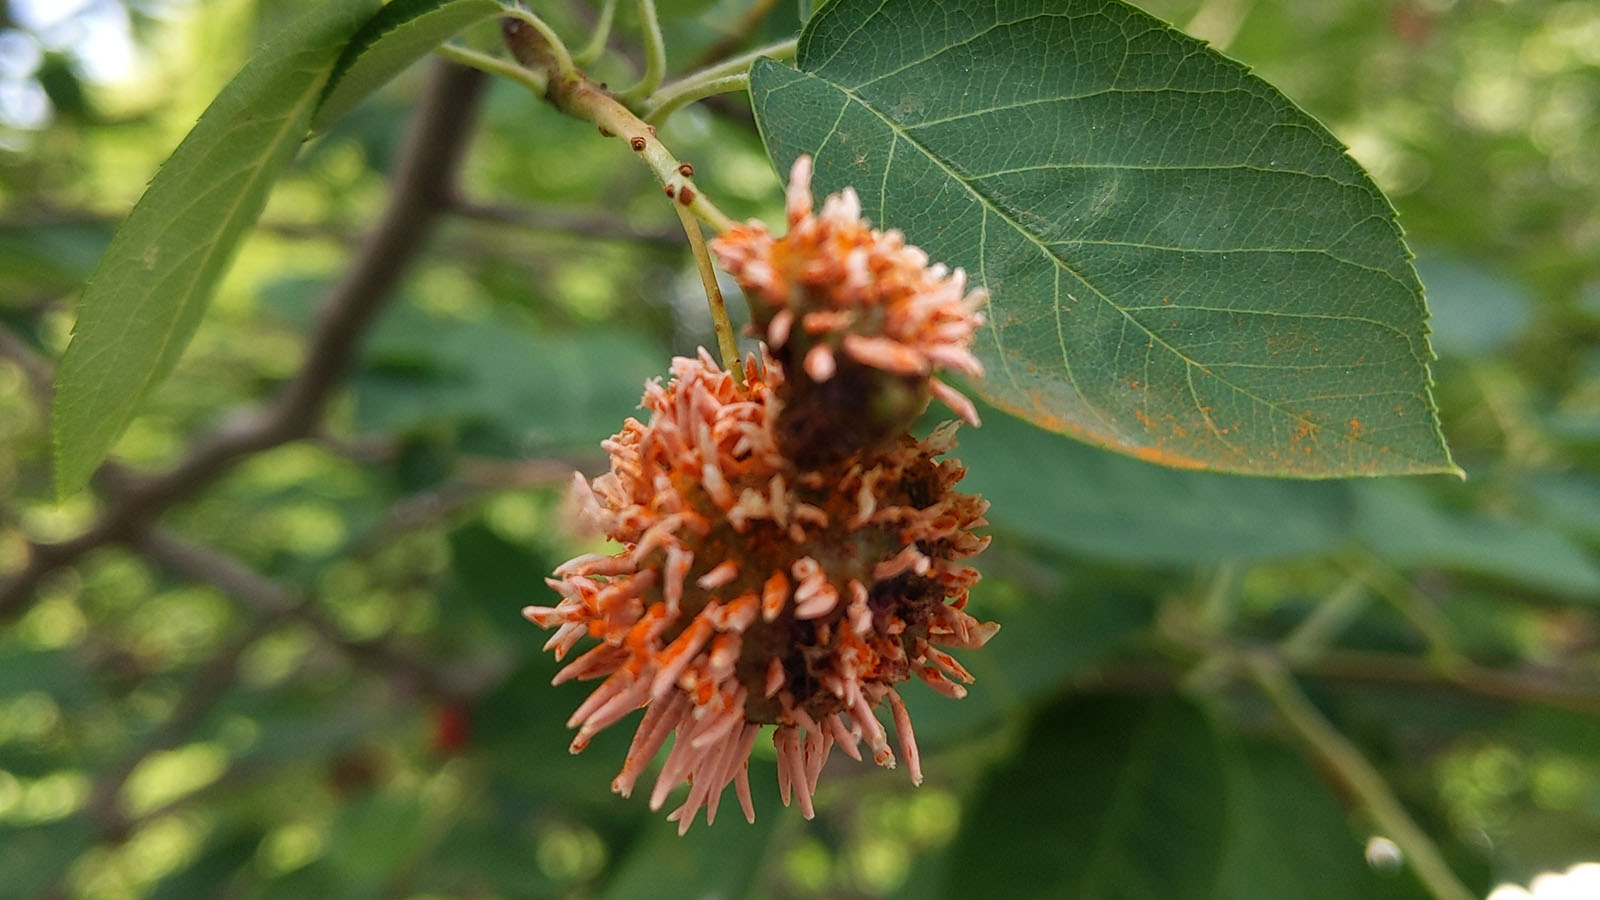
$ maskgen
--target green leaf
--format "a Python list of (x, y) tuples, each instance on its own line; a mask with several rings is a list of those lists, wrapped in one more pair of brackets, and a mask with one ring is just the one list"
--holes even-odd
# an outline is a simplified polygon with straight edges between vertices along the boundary
[(918, 743), (929, 750), (952, 746), (961, 740), (992, 733), (1007, 716), (1020, 717), (1045, 697), (1133, 643), (1154, 618), (1153, 603), (1146, 592), (1110, 587), (1099, 581), (1084, 578), (1061, 586), (1034, 583), (1014, 584), (986, 572), (983, 587), (968, 610), (983, 619), (997, 621), (1003, 626), (985, 650), (956, 653), (975, 678), (964, 698), (954, 701), (921, 684), (908, 684), (899, 689), (915, 726)]
[(1224, 771), (1217, 742), (1201, 714), (1188, 704), (1131, 697), (1096, 697), (1055, 705), (1035, 725), (1018, 755), (995, 772), (981, 789), (956, 841), (948, 897), (1004, 896), (1026, 898), (1210, 900), (1222, 856), (1226, 801)]
[(453, 425), (478, 431), (480, 449), (519, 457), (553, 448), (590, 449), (617, 430), (625, 417), (637, 408), (645, 380), (661, 373), (665, 358), (660, 347), (631, 333), (594, 331), (551, 336), (535, 335), (513, 317), (494, 313), (478, 321), (451, 320), (425, 314), (408, 304), (397, 308), (379, 325), (363, 353), (362, 368), (351, 378), (357, 430), (371, 434), (412, 433)]
[(988, 516), (996, 527), (1019, 533), (1044, 544), (1074, 551), (1141, 563), (1206, 564), (1221, 559), (1266, 559), (1331, 550), (1348, 537), (1351, 516), (1350, 485), (1338, 482), (1283, 481), (1204, 472), (1175, 471), (1097, 449), (1029, 426), (1015, 418), (984, 411), (983, 428), (962, 430), (954, 455), (970, 467), (960, 489), (981, 494), (992, 503)]
[(504, 13), (504, 6), (497, 0), (393, 0), (368, 22), (352, 39), (339, 59), (311, 124), (311, 130), (320, 132), (366, 97), (453, 35), (479, 22)]
[(757, 820), (753, 825), (745, 821), (731, 788), (722, 800), (716, 825), (706, 827), (703, 814), (684, 838), (677, 837), (676, 825), (654, 815), (646, 820), (643, 834), (619, 864), (603, 895), (606, 900), (625, 900), (647, 897), (657, 900), (698, 900), (712, 897), (730, 899), (767, 896), (766, 892), (753, 890), (768, 864), (780, 824), (795, 816), (795, 810), (783, 808), (777, 795), (775, 768), (769, 764), (752, 762), (749, 774)]
[(351, 799), (344, 803), (330, 829), (328, 859), (343, 878), (354, 884), (381, 882), (386, 874), (418, 855), (419, 845), (425, 838), (426, 812), (416, 796), (395, 790), (387, 790)]
[(13, 897), (39, 896), (53, 884), (58, 884), (72, 865), (74, 858), (94, 843), (93, 826), (82, 817), (74, 817), (53, 822), (20, 824), (0, 823), (0, 876), (8, 891), (15, 891)]
[(1174, 467), (1308, 477), (1456, 471), (1439, 432), (1429, 381), (1425, 303), (1392, 209), (1370, 179), (1321, 125), (1243, 67), (1128, 5), (1112, 0), (954, 2), (932, 10), (917, 0), (832, 0), (803, 29), (795, 70), (765, 59), (751, 69), (752, 103), (770, 155), (785, 173), (795, 156), (814, 155), (818, 193), (853, 185), (874, 222), (902, 230), (934, 258), (964, 268), (991, 293), (988, 323), (976, 342), (988, 376), (976, 389), (992, 403), (1043, 427)]
[(1600, 543), (1600, 478), (1585, 472), (1559, 472), (1530, 474), (1521, 486), (1537, 516), (1560, 526), (1569, 533), (1584, 540)]
[(1394, 565), (1405, 567), (1433, 567), (1503, 579), (1533, 589), (1576, 599), (1600, 603), (1600, 564), (1593, 555), (1553, 528), (1507, 518), (1448, 512), (1440, 508), (1412, 484), (1392, 482), (1355, 484), (1355, 533), (1377, 554)]
[(0, 298), (0, 308), (23, 304), (28, 298), (50, 292), (65, 292), (83, 283), (108, 244), (112, 228), (97, 222), (66, 222), (0, 227)]
[(1482, 264), (1455, 258), (1425, 255), (1417, 260), (1417, 268), (1428, 288), (1429, 303), (1434, 315), (1431, 340), (1433, 346), (1442, 356), (1468, 358), (1487, 356), (1505, 349), (1525, 331), (1533, 318), (1533, 306), (1526, 290), (1509, 278)]
[(1245, 745), (1229, 770), (1230, 822), (1227, 847), (1215, 900), (1242, 898), (1295, 898), (1299, 900), (1346, 900), (1353, 897), (1416, 900), (1426, 896), (1410, 876), (1381, 878), (1364, 861), (1363, 848), (1333, 797), (1297, 754), (1273, 745), (1254, 742)]
[(333, 66), (349, 37), (377, 6), (376, 0), (342, 0), (321, 4), (268, 41), (223, 90), (161, 169), (114, 237), (84, 289), (73, 337), (59, 369), (53, 415), (56, 487), (62, 496), (80, 489), (133, 417), (142, 396), (173, 366), (192, 335), (237, 244), (263, 208), (272, 183), (298, 149)]

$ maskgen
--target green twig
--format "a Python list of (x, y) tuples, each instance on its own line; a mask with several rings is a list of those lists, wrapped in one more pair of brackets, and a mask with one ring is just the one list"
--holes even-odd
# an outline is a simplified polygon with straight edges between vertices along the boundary
[(1401, 849), (1414, 872), (1435, 900), (1477, 900), (1450, 869), (1432, 839), (1413, 821), (1380, 774), (1349, 740), (1337, 731), (1300, 690), (1278, 660), (1269, 655), (1255, 653), (1244, 662), (1253, 679), (1294, 732), (1360, 802), (1383, 833)]
[(1362, 579), (1372, 590), (1389, 602), (1420, 632), (1427, 645), (1429, 660), (1443, 672), (1449, 672), (1465, 663), (1466, 659), (1457, 646), (1453, 628), (1442, 612), (1407, 579), (1369, 551), (1361, 550), (1346, 565), (1354, 576)]
[(1297, 666), (1314, 661), (1371, 603), (1364, 580), (1359, 575), (1351, 575), (1322, 600), (1279, 645), (1279, 652), (1290, 665)]
[(737, 23), (703, 52), (695, 67), (705, 67), (715, 64), (745, 44), (763, 25), (777, 4), (778, 0), (757, 0), (745, 12)]
[(631, 112), (618, 98), (577, 70), (561, 70), (559, 58), (545, 46), (550, 36), (543, 30), (528, 28), (520, 16), (502, 20), (502, 27), (508, 48), (520, 64), (544, 72), (547, 85), (541, 96), (565, 114), (595, 124), (603, 135), (617, 137), (626, 143), (655, 176), (678, 213), (705, 286), (724, 366), (743, 381), (733, 329), (715, 279), (715, 272), (695, 218), (724, 233), (736, 224), (705, 197), (693, 182), (693, 166), (676, 158), (656, 137), (656, 129)]
[(645, 57), (645, 72), (636, 84), (616, 94), (617, 98), (630, 104), (651, 94), (661, 85), (666, 73), (666, 59), (664, 42), (654, 0), (637, 0), (637, 9)]
[(797, 46), (797, 39), (790, 39), (768, 45), (709, 66), (663, 86), (641, 102), (641, 118), (658, 123), (683, 105), (712, 95), (746, 89), (748, 82), (748, 69), (755, 60), (764, 57), (786, 59), (794, 56)]
[(436, 48), (435, 52), (440, 56), (464, 66), (509, 79), (521, 84), (536, 94), (541, 96), (546, 92), (547, 82), (544, 73), (528, 69), (509, 61), (500, 59), (457, 45), (446, 43)]
[(573, 64), (582, 67), (591, 64), (603, 53), (609, 37), (618, 0), (605, 0), (589, 42), (580, 50), (572, 55)]
[(739, 384), (744, 385), (744, 374), (734, 331), (699, 224), (684, 206), (675, 203), (675, 208), (679, 216), (688, 239), (709, 305), (723, 365), (734, 377)]
[(668, 96), (657, 94), (663, 98), (654, 105), (647, 103), (641, 108), (641, 117), (651, 123), (660, 123), (673, 113), (689, 103), (715, 95), (747, 90), (750, 77), (744, 72), (700, 83), (692, 90)]
[[(1224, 560), (1216, 566), (1207, 581), (1193, 624), (1208, 639), (1220, 639), (1231, 625), (1237, 613), (1241, 572), (1238, 563)], [(1234, 663), (1228, 650), (1219, 650), (1209, 653), (1185, 675), (1181, 682), (1186, 691), (1205, 693), (1223, 687), (1233, 676)]]
[(1224, 631), (1230, 626), (1237, 612), (1238, 602), (1238, 588), (1241, 575), (1239, 564), (1233, 561), (1219, 562), (1209, 580), (1200, 608), (1200, 624), (1212, 631)]

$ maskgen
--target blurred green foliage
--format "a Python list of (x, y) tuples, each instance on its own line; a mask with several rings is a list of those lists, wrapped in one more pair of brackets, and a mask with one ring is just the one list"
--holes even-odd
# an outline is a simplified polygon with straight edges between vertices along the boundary
[[(703, 301), (669, 209), (631, 155), (503, 82), (493, 85), (461, 182), (468, 199), (521, 210), (520, 223), (450, 216), (364, 348), (320, 438), (260, 454), (163, 519), (169, 530), (235, 559), (318, 615), (275, 614), (135, 548), (106, 547), (44, 581), (26, 613), (0, 630), (0, 895), (151, 897), (869, 897), (920, 896), (1421, 897), (1411, 876), (1361, 859), (1375, 825), (1306, 758), (1254, 690), (1226, 678), (1184, 682), (1198, 655), (1172, 636), (1201, 622), (1239, 641), (1277, 641), (1338, 599), (1345, 613), (1331, 644), (1305, 656), (1304, 684), (1321, 711), (1360, 747), (1474, 890), (1600, 855), (1600, 141), (1600, 7), (1586, 0), (1154, 0), (1148, 10), (1225, 47), (1330, 126), (1397, 204), (1433, 303), (1443, 426), (1469, 481), (1282, 482), (1156, 469), (990, 415), (958, 450), (995, 523), (973, 611), (1005, 625), (987, 649), (962, 655), (979, 681), (960, 703), (908, 689), (929, 782), (837, 761), (822, 780), (814, 823), (777, 804), (767, 748), (754, 763), (758, 824), (730, 816), (679, 841), (669, 822), (607, 792), (628, 737), (616, 728), (574, 758), (563, 723), (584, 688), (548, 685), (554, 666), (517, 610), (545, 597), (542, 575), (587, 544), (569, 528), (563, 496), (570, 469), (598, 466), (596, 444), (633, 410), (642, 380), (710, 338)], [(312, 1), (126, 2), (3, 5), (0, 58), (0, 327), (49, 361), (60, 358), (80, 284), (151, 173), (256, 43)], [(139, 470), (169, 466), (194, 436), (268, 396), (298, 368), (312, 311), (380, 206), (421, 70), (409, 71), (306, 146), (233, 266), (186, 356), (151, 396), (114, 455)], [(67, 540), (93, 522), (99, 499), (52, 500), (45, 415), (20, 364), (0, 358), (0, 575), (22, 569), (31, 543)], [(738, 95), (677, 113), (661, 134), (730, 214), (778, 219), (778, 187)], [(662, 0), (673, 71), (684, 71), (754, 5), (746, 0)], [(746, 44), (792, 35), (797, 7), (779, 2)], [(556, 27), (577, 36), (593, 10), (547, 3)], [(108, 72), (106, 43), (106, 28), (129, 39), (130, 65)], [(629, 64), (611, 55), (598, 71), (625, 83)]]

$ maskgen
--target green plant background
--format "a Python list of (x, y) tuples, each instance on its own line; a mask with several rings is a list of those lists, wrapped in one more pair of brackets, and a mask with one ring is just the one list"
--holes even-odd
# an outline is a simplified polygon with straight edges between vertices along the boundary
[[(677, 840), (669, 822), (607, 792), (627, 735), (607, 734), (573, 758), (562, 723), (584, 688), (551, 688), (543, 635), (516, 612), (543, 597), (542, 574), (584, 545), (564, 525), (565, 473), (598, 466), (596, 444), (634, 407), (642, 380), (710, 337), (702, 298), (671, 213), (630, 154), (506, 84), (493, 85), (462, 181), (469, 198), (520, 208), (531, 227), (450, 217), (373, 334), (330, 416), (329, 437), (260, 454), (165, 520), (276, 581), (338, 627), (333, 645), (294, 620), (263, 622), (218, 589), (180, 577), (129, 549), (105, 548), (47, 580), (28, 613), (0, 629), (0, 895), (112, 897), (770, 897), (1006, 896), (1227, 898), (1423, 896), (1411, 877), (1362, 861), (1371, 824), (1304, 755), (1248, 685), (1223, 681), (1195, 694), (1177, 686), (1198, 658), (1171, 636), (1186, 623), (1221, 620), (1236, 640), (1275, 641), (1335, 597), (1361, 613), (1303, 676), (1311, 698), (1364, 752), (1474, 890), (1600, 856), (1600, 142), (1600, 12), (1589, 2), (1159, 1), (1144, 8), (1221, 45), (1329, 126), (1395, 202), (1430, 297), (1442, 424), (1467, 479), (1285, 482), (1160, 469), (1032, 429), (992, 409), (956, 452), (993, 505), (994, 541), (972, 608), (1005, 626), (988, 648), (962, 656), (980, 680), (960, 703), (909, 691), (929, 781), (840, 762), (824, 775), (814, 823), (778, 806), (767, 756), (756, 761), (758, 824), (728, 819)], [(81, 283), (148, 178), (250, 51), (310, 2), (130, 3), (144, 77), (97, 84), (66, 51), (4, 76), (44, 91), (54, 114), (32, 129), (0, 123), (0, 326), (52, 361), (62, 354)], [(304, 148), (235, 261), (192, 344), (113, 450), (134, 467), (160, 469), (196, 434), (293, 375), (315, 303), (381, 206), (398, 139), (424, 74), (410, 70)], [(0, 575), (21, 567), (29, 544), (71, 538), (99, 511), (92, 493), (54, 502), (45, 416), (18, 365), (0, 360)], [(729, 213), (778, 220), (778, 186), (740, 97), (677, 114), (661, 134)], [(674, 69), (684, 69), (748, 4), (663, 0)], [(133, 825), (108, 831), (93, 791), (128, 760), (139, 761), (117, 798)], [(218, 697), (181, 735), (161, 725), (209, 689)], [(792, 4), (778, 4), (759, 39), (786, 37), (799, 24)], [(576, 35), (581, 13), (549, 3), (556, 26)], [(401, 661), (349, 651), (378, 644)], [(9, 7), (0, 26), (26, 33)]]

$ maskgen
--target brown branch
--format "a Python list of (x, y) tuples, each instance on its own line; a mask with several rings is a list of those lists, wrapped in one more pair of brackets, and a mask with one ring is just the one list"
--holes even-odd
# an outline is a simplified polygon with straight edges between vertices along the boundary
[(437, 67), (420, 103), (397, 170), (388, 207), (342, 279), (328, 295), (308, 344), (305, 363), (271, 406), (261, 413), (224, 427), (196, 443), (182, 461), (164, 473), (132, 483), (111, 500), (101, 518), (81, 536), (59, 543), (34, 546), (26, 566), (0, 588), (0, 622), (15, 617), (28, 605), (44, 577), (106, 543), (132, 541), (165, 510), (207, 486), (248, 456), (314, 434), (330, 395), (353, 358), (361, 333), (388, 301), (408, 265), (425, 242), (452, 193), (454, 174), (464, 156), (484, 76), (476, 71), (441, 63)]
[(507, 460), (467, 459), (462, 461), (458, 475), (436, 487), (403, 498), (391, 506), (387, 512), (357, 543), (353, 554), (370, 554), (403, 534), (438, 525), (499, 491), (531, 488), (570, 482), (575, 471), (596, 468), (602, 463), (597, 459), (558, 459)]
[(1583, 687), (1550, 672), (1498, 669), (1463, 662), (1443, 671), (1424, 660), (1402, 655), (1362, 651), (1328, 651), (1316, 660), (1294, 668), (1306, 676), (1320, 679), (1397, 686), (1425, 687), (1462, 692), (1506, 702), (1546, 706), (1600, 717), (1600, 684)]
[(702, 69), (720, 62), (747, 45), (769, 16), (777, 4), (777, 0), (756, 0), (735, 25), (703, 52), (698, 61), (692, 66), (691, 70)]
[(471, 697), (479, 688), (477, 675), (442, 672), (387, 639), (353, 640), (305, 600), (218, 549), (186, 540), (164, 529), (152, 528), (133, 542), (133, 547), (155, 562), (181, 575), (219, 587), (261, 617), (290, 619), (306, 626), (315, 636), (362, 667), (386, 674), (397, 686), (443, 700), (458, 701)]
[(0, 356), (12, 360), (22, 371), (42, 409), (47, 409), (52, 390), (51, 386), (52, 376), (48, 365), (33, 348), (28, 345), (23, 339), (4, 328), (0, 328)]
[[(1307, 678), (1339, 684), (1415, 688), (1488, 699), (1499, 702), (1541, 706), (1600, 717), (1600, 684), (1586, 685), (1569, 681), (1549, 672), (1503, 669), (1467, 664), (1443, 673), (1425, 659), (1390, 652), (1328, 651), (1316, 660), (1303, 662), (1279, 658), (1290, 670)], [(1086, 672), (1071, 681), (1074, 689), (1089, 690), (1106, 687), (1159, 693), (1182, 688), (1185, 674), (1184, 667), (1169, 663), (1129, 663)], [(1234, 645), (1234, 653), (1273, 656), (1270, 649), (1242, 644)]]
[(261, 637), (271, 618), (259, 618), (249, 623), (244, 633), (232, 640), (210, 659), (195, 669), (187, 687), (169, 716), (132, 749), (100, 772), (91, 789), (84, 811), (98, 823), (105, 838), (117, 843), (131, 833), (130, 818), (121, 806), (120, 795), (132, 773), (151, 755), (178, 745), (191, 733), (229, 692), (237, 678), (239, 663), (245, 651)]

